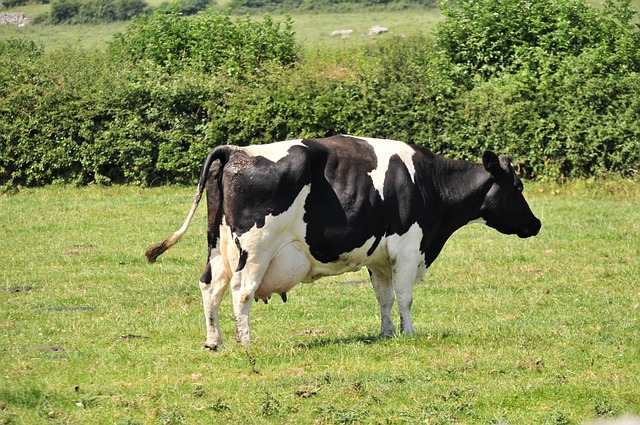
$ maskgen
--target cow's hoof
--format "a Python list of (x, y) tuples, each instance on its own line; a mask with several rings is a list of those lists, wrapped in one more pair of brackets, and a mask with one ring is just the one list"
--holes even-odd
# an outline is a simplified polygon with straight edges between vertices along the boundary
[(205, 343), (204, 346), (207, 349), (211, 351), (218, 351), (220, 347), (221, 348), (218, 344), (212, 343)]

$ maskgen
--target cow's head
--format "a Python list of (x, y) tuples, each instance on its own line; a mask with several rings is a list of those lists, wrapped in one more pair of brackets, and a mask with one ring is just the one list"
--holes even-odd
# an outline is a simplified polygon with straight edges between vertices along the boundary
[(541, 221), (535, 217), (523, 195), (523, 185), (521, 180), (516, 174), (511, 162), (512, 158), (507, 155), (499, 157), (491, 151), (486, 151), (483, 155), (483, 166), (491, 175), (493, 183), (484, 200), (481, 210), (481, 218), (485, 220), (486, 224), (504, 234), (517, 234), (521, 239), (537, 235), (541, 227)]

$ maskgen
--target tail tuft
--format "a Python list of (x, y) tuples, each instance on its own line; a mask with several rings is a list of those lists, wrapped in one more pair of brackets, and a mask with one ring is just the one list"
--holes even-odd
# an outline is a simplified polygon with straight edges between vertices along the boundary
[(153, 245), (148, 248), (145, 253), (146, 258), (149, 263), (153, 263), (157, 261), (155, 260), (168, 249), (167, 242), (165, 239), (163, 242)]

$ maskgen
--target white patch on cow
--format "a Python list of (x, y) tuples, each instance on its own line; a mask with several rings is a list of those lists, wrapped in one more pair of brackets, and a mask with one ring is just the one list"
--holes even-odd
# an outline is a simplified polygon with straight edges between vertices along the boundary
[(422, 229), (415, 222), (404, 235), (392, 235), (387, 238), (387, 245), (392, 268), (392, 281), (400, 316), (401, 332), (411, 335), (415, 333), (411, 317), (412, 294), (413, 286), (424, 278), (428, 269), (425, 263), (424, 255), (420, 251), (420, 245), (423, 235)]
[[(274, 292), (282, 293), (287, 291), (297, 284), (307, 275), (310, 264), (305, 265), (304, 258), (307, 254), (304, 250), (304, 239), (306, 232), (306, 225), (303, 219), (305, 201), (311, 190), (310, 185), (306, 185), (299, 193), (290, 207), (282, 213), (275, 216), (269, 214), (265, 219), (264, 226), (259, 228), (255, 226), (247, 232), (238, 237), (242, 249), (248, 253), (247, 265), (268, 265), (255, 276), (249, 276), (249, 284), (255, 286), (244, 288), (249, 292), (254, 291), (261, 287), (259, 294), (267, 296)], [(264, 288), (262, 284), (266, 277)], [(253, 273), (249, 269), (247, 273)]]
[(412, 158), (415, 153), (412, 148), (405, 143), (393, 140), (369, 138), (360, 138), (367, 142), (373, 147), (377, 157), (377, 168), (369, 173), (373, 181), (373, 185), (379, 193), (382, 199), (384, 199), (383, 194), (385, 176), (388, 169), (390, 160), (393, 155), (398, 155), (409, 171), (412, 180), (415, 184), (415, 169)]
[(414, 223), (404, 235), (391, 235), (386, 238), (387, 248), (392, 265), (394, 275), (399, 273), (404, 275), (408, 278), (400, 280), (411, 286), (423, 279), (427, 272), (427, 268), (425, 263), (424, 254), (420, 252), (420, 246), (423, 236), (423, 231), (417, 223)]
[(242, 148), (253, 156), (261, 156), (273, 162), (276, 162), (286, 156), (290, 147), (292, 146), (301, 144), (302, 139), (296, 139), (261, 145), (252, 145)]

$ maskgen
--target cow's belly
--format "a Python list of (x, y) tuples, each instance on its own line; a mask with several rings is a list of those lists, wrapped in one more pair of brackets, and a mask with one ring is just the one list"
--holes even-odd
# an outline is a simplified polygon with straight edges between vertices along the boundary
[(311, 255), (308, 248), (305, 244), (293, 241), (285, 245), (273, 258), (255, 294), (257, 299), (266, 299), (275, 293), (281, 294), (287, 292), (300, 282), (311, 282), (321, 277), (337, 275), (348, 272), (356, 271), (369, 264), (379, 257), (379, 247), (373, 255), (366, 255), (374, 241), (374, 237), (362, 246), (342, 255), (338, 261), (329, 263), (321, 263)]
[(304, 280), (308, 274), (311, 267), (311, 263), (301, 247), (299, 243), (291, 242), (283, 247), (272, 259), (266, 272), (254, 296), (259, 299), (267, 299), (274, 293), (283, 294), (287, 292), (297, 284)]

